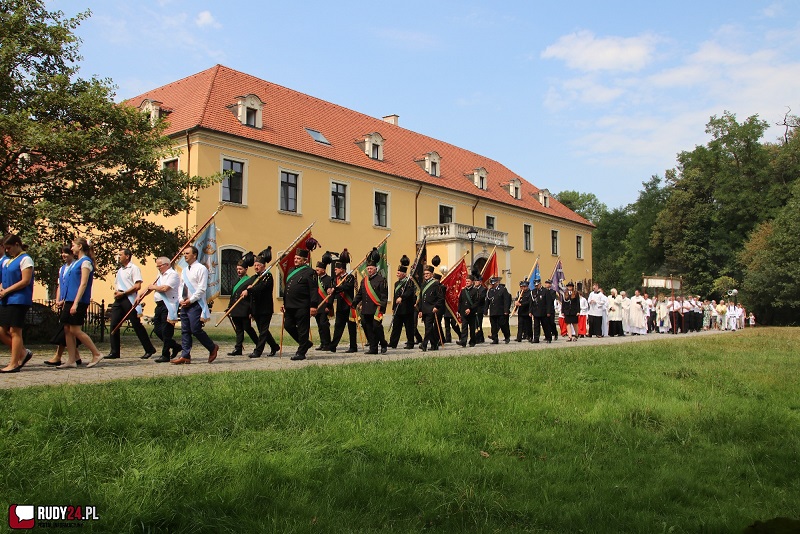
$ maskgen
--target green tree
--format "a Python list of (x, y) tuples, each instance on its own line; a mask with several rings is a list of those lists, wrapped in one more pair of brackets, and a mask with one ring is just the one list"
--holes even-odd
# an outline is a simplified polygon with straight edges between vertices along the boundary
[(608, 210), (607, 206), (599, 200), (595, 194), (591, 193), (581, 193), (576, 191), (566, 190), (553, 195), (559, 202), (596, 225), (600, 219)]
[(124, 245), (140, 257), (176, 251), (179, 229), (171, 230), (151, 221), (154, 216), (173, 216), (189, 208), (197, 189), (209, 184), (214, 178), (204, 179), (162, 170), (159, 161), (171, 153), (171, 140), (163, 135), (164, 123), (155, 122), (135, 108), (114, 103), (114, 89), (109, 80), (93, 78), (88, 80), (78, 77), (79, 41), (72, 31), (91, 13), (85, 12), (68, 19), (60, 11), (48, 12), (42, 0), (0, 0), (0, 207), (0, 231), (19, 233), (37, 259), (37, 276), (52, 284), (58, 260), (56, 248), (78, 235), (93, 239), (101, 275), (114, 264), (113, 250)]
[(627, 208), (617, 208), (605, 213), (600, 217), (592, 236), (593, 272), (593, 279), (606, 289), (617, 286), (622, 287), (622, 277), (618, 266), (618, 262), (623, 244), (631, 228), (632, 218)]

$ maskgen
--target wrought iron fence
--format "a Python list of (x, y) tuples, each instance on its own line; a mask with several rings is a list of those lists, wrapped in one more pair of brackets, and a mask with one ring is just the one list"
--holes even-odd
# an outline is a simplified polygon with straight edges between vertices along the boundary
[[(59, 315), (60, 311), (55, 300), (36, 300), (26, 314), (25, 329), (24, 337), (27, 342), (38, 343), (48, 342), (57, 332), (60, 327)], [(106, 308), (103, 300), (99, 303), (92, 300), (87, 310), (87, 316), (82, 329), (96, 342), (103, 342), (106, 334), (107, 325), (106, 316)]]

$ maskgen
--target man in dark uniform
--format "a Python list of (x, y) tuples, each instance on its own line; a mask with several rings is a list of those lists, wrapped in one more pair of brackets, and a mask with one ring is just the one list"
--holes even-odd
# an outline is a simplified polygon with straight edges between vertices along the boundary
[(492, 344), (499, 344), (498, 331), (503, 332), (505, 343), (510, 343), (509, 317), (511, 304), (511, 296), (505, 286), (499, 284), (500, 277), (492, 277), (490, 280), (491, 286), (487, 291), (486, 301), (491, 323), (491, 334)]
[(516, 341), (520, 342), (524, 340), (530, 341), (532, 338), (532, 319), (530, 314), (531, 298), (531, 293), (527, 279), (519, 282), (519, 291), (515, 302), (516, 312), (518, 316), (518, 331)]
[(476, 294), (477, 300), (475, 304), (476, 324), (476, 343), (485, 343), (485, 338), (482, 328), (486, 307), (486, 298), (487, 290), (483, 283), (481, 276), (477, 273), (473, 273), (473, 286), (477, 290)]
[(367, 276), (363, 278), (358, 292), (353, 301), (354, 308), (361, 303), (361, 311), (362, 325), (369, 347), (368, 354), (378, 354), (378, 346), (381, 353), (387, 353), (388, 344), (385, 339), (382, 322), (382, 318), (387, 306), (388, 294), (388, 287), (386, 281), (381, 274), (377, 272), (377, 261), (371, 256), (367, 261)]
[(346, 273), (346, 263), (339, 261), (334, 263), (335, 284), (332, 290), (332, 296), (335, 306), (335, 322), (333, 335), (330, 345), (330, 351), (335, 353), (338, 344), (342, 337), (346, 325), (349, 335), (349, 348), (345, 353), (354, 353), (358, 351), (357, 340), (357, 327), (355, 311), (352, 307), (355, 289), (355, 279), (353, 275)]
[(317, 350), (329, 351), (331, 343), (330, 317), (333, 311), (333, 307), (332, 298), (327, 298), (329, 291), (333, 286), (331, 277), (326, 273), (327, 264), (321, 261), (316, 263), (316, 267), (318, 292), (321, 301), (325, 300), (325, 303), (320, 305), (317, 309), (315, 317), (318, 327), (320, 342), (320, 346), (315, 349)]
[(430, 341), (431, 350), (438, 350), (441, 339), (441, 333), (439, 329), (438, 318), (444, 307), (443, 291), (441, 289), (441, 285), (433, 276), (434, 267), (431, 264), (425, 267), (424, 275), (424, 279), (418, 304), (419, 316), (423, 319), (425, 327), (425, 334), (420, 347), (422, 351), (426, 351)]
[(235, 305), (229, 314), (236, 334), (234, 350), (228, 353), (229, 356), (243, 355), (243, 347), (244, 335), (246, 332), (254, 344), (258, 345), (258, 338), (250, 320), (251, 312), (251, 308), (249, 299), (243, 298), (240, 302), (239, 300), (246, 288), (251, 277), (247, 276), (247, 264), (244, 259), (237, 262), (236, 271), (239, 279), (234, 286), (230, 298), (228, 311), (231, 305)]
[(280, 347), (269, 330), (271, 319), (274, 312), (273, 293), (274, 282), (271, 273), (265, 272), (268, 261), (263, 252), (255, 257), (254, 266), (255, 274), (248, 282), (248, 288), (241, 294), (250, 299), (251, 313), (256, 323), (259, 333), (258, 341), (254, 350), (248, 357), (257, 358), (261, 356), (267, 344), (270, 346), (270, 353), (266, 356), (275, 356), (280, 349)]
[(552, 335), (551, 328), (547, 325), (553, 324), (554, 306), (554, 300), (551, 291), (543, 287), (539, 279), (534, 280), (535, 286), (532, 292), (531, 314), (533, 317), (533, 343), (539, 343), (541, 330), (544, 330), (545, 339), (549, 344), (552, 340)]
[(478, 288), (473, 285), (474, 278), (471, 274), (467, 276), (468, 284), (462, 290), (459, 296), (458, 314), (460, 315), (462, 321), (460, 338), (457, 344), (463, 347), (467, 345), (469, 335), (469, 346), (474, 347), (476, 343), (476, 321), (477, 315), (476, 311)]
[(404, 256), (397, 271), (397, 281), (394, 287), (393, 314), (392, 329), (390, 334), (389, 347), (396, 349), (403, 329), (406, 331), (407, 341), (404, 347), (406, 349), (412, 349), (414, 346), (414, 338), (416, 327), (416, 316), (415, 307), (416, 299), (415, 286), (407, 274), (408, 257)]
[(550, 328), (551, 338), (553, 341), (557, 341), (558, 337), (558, 328), (556, 323), (559, 318), (555, 312), (555, 302), (558, 298), (558, 295), (552, 285), (552, 281), (548, 278), (544, 283), (547, 293), (548, 310), (552, 309), (552, 312), (546, 318), (546, 325)]
[(309, 251), (305, 249), (297, 249), (294, 259), (294, 267), (287, 276), (284, 294), (284, 303), (280, 310), (284, 313), (284, 326), (287, 333), (298, 342), (298, 350), (291, 360), (302, 360), (306, 358), (306, 353), (313, 345), (309, 337), (311, 316), (316, 315), (316, 308), (321, 300), (318, 293), (317, 276), (316, 272), (308, 265)]

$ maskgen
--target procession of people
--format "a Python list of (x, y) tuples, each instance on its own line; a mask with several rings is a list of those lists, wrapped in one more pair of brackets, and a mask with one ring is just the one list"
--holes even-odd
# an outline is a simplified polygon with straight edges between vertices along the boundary
[[(586, 337), (645, 335), (649, 333), (681, 333), (711, 329), (734, 330), (743, 327), (746, 319), (755, 324), (739, 304), (703, 300), (698, 296), (648, 295), (635, 288), (633, 298), (613, 287), (607, 297), (598, 283), (585, 295), (570, 282), (554, 288), (552, 279), (527, 278), (519, 282), (519, 290), (514, 298), (499, 278), (476, 271), (464, 275), (452, 305), (445, 297), (450, 283), (437, 269), (438, 256), (430, 266), (418, 257), (412, 265), (408, 256), (402, 255), (393, 289), (377, 267), (385, 260), (375, 246), (359, 264), (353, 266), (346, 248), (339, 254), (326, 252), (313, 269), (310, 265), (311, 251), (317, 242), (310, 238), (294, 247), (292, 262), (282, 274), (282, 319), (280, 343), (270, 330), (274, 309), (274, 278), (270, 272), (271, 246), (256, 256), (248, 252), (237, 265), (237, 276), (227, 310), (236, 338), (230, 356), (243, 356), (245, 333), (255, 345), (249, 358), (268, 357), (282, 356), (285, 332), (298, 346), (290, 360), (305, 360), (314, 344), (310, 321), (315, 318), (320, 345), (315, 350), (335, 353), (347, 329), (347, 353), (359, 352), (358, 332), (366, 354), (384, 354), (405, 339), (402, 349), (437, 350), (453, 340), (449, 329), (455, 329), (455, 345), (473, 347), (487, 341), (483, 334), (484, 315), (489, 315), (489, 343), (511, 343), (510, 317), (517, 317), (516, 343), (553, 343), (560, 334), (567, 343)], [(205, 330), (210, 314), (207, 296), (209, 269), (198, 260), (198, 248), (190, 244), (181, 249), (182, 269), (176, 272), (173, 260), (163, 256), (154, 260), (160, 276), (151, 285), (143, 285), (141, 271), (127, 248), (119, 248), (111, 314), (110, 354), (102, 357), (88, 334), (82, 330), (91, 298), (95, 261), (90, 241), (77, 237), (72, 244), (61, 248), (63, 264), (59, 272), (56, 303), (60, 310), (60, 325), (51, 342), (57, 346), (56, 354), (44, 364), (59, 369), (77, 368), (83, 363), (78, 346), (92, 354), (86, 368), (121, 357), (120, 325), (128, 320), (144, 350), (143, 360), (161, 352), (154, 362), (180, 365), (191, 364), (194, 339), (208, 352), (207, 363), (215, 362), (220, 347)], [(26, 312), (33, 303), (34, 263), (18, 235), (8, 235), (3, 241), (4, 254), (0, 260), (0, 340), (10, 348), (11, 360), (0, 372), (11, 373), (22, 371), (33, 355), (25, 346), (22, 333)], [(163, 345), (158, 352), (140, 318), (142, 299), (150, 293), (154, 294), (153, 332)], [(384, 316), (389, 308), (393, 314), (385, 336)], [(176, 325), (180, 325), (180, 343), (174, 339)], [(255, 275), (248, 275), (249, 266), (254, 266)]]

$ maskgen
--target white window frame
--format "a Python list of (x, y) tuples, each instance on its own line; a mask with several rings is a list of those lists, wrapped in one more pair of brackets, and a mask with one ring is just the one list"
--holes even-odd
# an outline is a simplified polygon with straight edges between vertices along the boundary
[[(441, 203), (439, 203), (437, 209), (437, 218), (438, 224), (450, 224), (456, 222), (456, 210), (455, 206), (450, 205)], [(440, 216), (442, 207), (447, 207), (451, 209), (452, 219), (449, 223), (445, 223), (441, 222), (441, 218)]]
[(220, 182), (219, 189), (219, 196), (220, 202), (230, 206), (247, 207), (248, 189), (249, 159), (224, 154), (220, 154), (219, 166), (220, 172), (224, 172), (224, 161), (227, 160), (234, 162), (241, 163), (243, 168), (242, 171), (242, 199), (241, 203), (223, 200), (223, 182)]
[[(560, 234), (559, 230), (551, 229), (550, 243), (551, 245), (551, 254), (558, 257), (560, 249)], [(555, 241), (556, 249), (557, 250), (553, 251), (553, 245), (554, 241), (553, 237), (555, 237)]]
[(580, 260), (584, 260), (583, 249), (583, 235), (581, 234), (577, 234), (576, 237), (576, 258)]
[(334, 179), (329, 179), (329, 201), (331, 200), (333, 191), (333, 184), (345, 185), (345, 218), (343, 219), (334, 218), (331, 212), (332, 206), (329, 202), (329, 220), (332, 222), (345, 223), (349, 223), (351, 218), (350, 199), (351, 201), (351, 184), (348, 180)]
[[(277, 208), (280, 213), (290, 215), (302, 215), (302, 202), (303, 180), (303, 175), (301, 171), (294, 170), (289, 168), (279, 167), (278, 171), (277, 190)], [(282, 184), (281, 175), (282, 173), (293, 174), (297, 176), (297, 186), (296, 211), (289, 211), (281, 209), (281, 182)]]
[[(223, 255), (223, 251), (234, 250), (240, 252), (242, 256), (246, 253), (246, 249), (237, 245), (230, 244), (219, 247), (216, 252), (217, 258), (217, 263), (220, 270), (220, 292), (222, 289), (221, 270), (223, 266), (221, 262)], [(223, 297), (230, 297), (230, 294), (222, 293), (221, 291), (220, 296)]]
[[(523, 250), (527, 252), (532, 252), (534, 249), (534, 243), (533, 224), (527, 223), (523, 223)], [(530, 242), (529, 244), (530, 246), (526, 248), (525, 237), (525, 232), (526, 228), (529, 230)]]
[(497, 231), (497, 218), (495, 215), (487, 214), (485, 216), (485, 222), (486, 222), (485, 226), (487, 230), (491, 228), (488, 227), (488, 219), (491, 218), (493, 223), (493, 228), (490, 229), (493, 230)]
[(161, 168), (164, 169), (166, 168), (166, 164), (170, 162), (175, 161), (176, 163), (176, 167), (177, 171), (180, 171), (180, 157), (174, 157), (170, 158), (166, 158), (161, 161)]
[[(373, 226), (377, 228), (391, 228), (391, 192), (384, 190), (373, 189)], [(377, 193), (386, 194), (386, 226), (381, 226), (377, 225), (375, 220), (377, 214), (375, 210), (375, 199)]]

